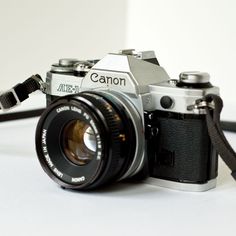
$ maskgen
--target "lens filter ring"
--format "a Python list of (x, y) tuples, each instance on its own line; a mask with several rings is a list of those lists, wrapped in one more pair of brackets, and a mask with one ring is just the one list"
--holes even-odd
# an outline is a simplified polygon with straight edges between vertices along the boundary
[[(48, 107), (48, 108), (41, 117), (36, 132), (36, 148), (39, 160), (46, 173), (56, 182), (63, 187), (75, 189), (90, 189), (98, 187), (116, 179), (126, 159), (121, 153), (125, 143), (125, 128), (122, 120), (119, 114), (110, 103), (98, 95), (92, 94), (81, 94), (75, 97), (69, 96), (58, 100)], [(86, 143), (86, 133), (91, 136), (91, 130), (93, 140), (91, 144)], [(90, 155), (84, 155), (90, 151)]]
[[(89, 184), (96, 176), (102, 166), (102, 155), (104, 147), (101, 138), (102, 130), (98, 127), (99, 121), (83, 103), (71, 101), (65, 99), (61, 99), (48, 108), (41, 117), (36, 130), (36, 148), (39, 160), (46, 173), (56, 182), (60, 185), (66, 188), (74, 188)], [(63, 144), (65, 137), (65, 133), (68, 125), (74, 122), (82, 122), (92, 129), (96, 138), (96, 150), (90, 158), (90, 161), (85, 165), (80, 165), (77, 163), (73, 163), (69, 155), (65, 152), (65, 145)]]

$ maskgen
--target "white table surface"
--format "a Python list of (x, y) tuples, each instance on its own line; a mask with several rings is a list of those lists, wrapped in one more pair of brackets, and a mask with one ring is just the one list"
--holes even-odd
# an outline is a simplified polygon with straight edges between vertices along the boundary
[[(37, 118), (18, 121), (0, 123), (0, 180), (1, 184), (0, 195), (0, 236), (11, 235), (82, 235), (161, 235), (236, 235), (235, 225), (236, 213), (236, 184), (231, 177), (226, 166), (220, 161), (220, 167), (217, 188), (203, 193), (194, 193), (171, 190), (146, 184), (130, 184), (120, 183), (106, 189), (89, 193), (85, 193), (63, 190), (48, 178), (41, 168), (36, 156), (34, 145), (34, 134)], [(236, 150), (236, 134), (227, 133), (227, 136)]]

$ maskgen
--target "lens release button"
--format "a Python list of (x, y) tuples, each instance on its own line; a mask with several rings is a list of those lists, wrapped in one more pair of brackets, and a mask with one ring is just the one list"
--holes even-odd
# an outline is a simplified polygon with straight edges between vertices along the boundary
[(163, 96), (160, 101), (161, 106), (165, 109), (171, 108), (173, 104), (173, 102), (172, 98), (171, 98), (168, 96)]

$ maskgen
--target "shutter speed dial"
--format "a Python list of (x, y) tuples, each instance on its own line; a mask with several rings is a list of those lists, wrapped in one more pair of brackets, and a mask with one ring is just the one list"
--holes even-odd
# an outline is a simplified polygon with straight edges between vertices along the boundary
[(209, 83), (210, 81), (210, 75), (208, 73), (204, 72), (192, 71), (188, 71), (190, 72), (183, 72), (179, 75), (180, 81), (180, 82), (194, 84), (205, 83)]
[(177, 83), (177, 87), (192, 88), (197, 88), (195, 89), (202, 88), (211, 88), (212, 86), (210, 82), (210, 76), (209, 74), (205, 72), (194, 71), (190, 71), (188, 72), (184, 72), (180, 73), (179, 78), (179, 82)]

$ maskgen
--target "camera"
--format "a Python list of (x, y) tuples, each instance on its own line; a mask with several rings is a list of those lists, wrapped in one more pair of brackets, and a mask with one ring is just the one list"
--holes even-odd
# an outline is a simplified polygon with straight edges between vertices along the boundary
[(179, 79), (170, 79), (165, 69), (161, 67), (153, 51), (137, 52), (133, 50), (123, 50), (115, 54), (109, 54), (100, 60), (91, 60), (83, 61), (75, 59), (60, 59), (58, 64), (53, 64), (51, 69), (47, 74), (46, 84), (47, 108), (39, 120), (36, 132), (36, 147), (38, 158), (45, 172), (57, 183), (64, 188), (83, 190), (95, 189), (114, 182), (129, 180), (146, 182), (170, 188), (193, 191), (204, 191), (215, 187), (218, 167), (218, 157), (207, 131), (205, 106), (195, 108), (195, 101), (208, 94), (219, 94), (219, 89), (210, 83), (210, 78), (208, 73), (192, 71), (180, 73)]

